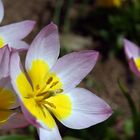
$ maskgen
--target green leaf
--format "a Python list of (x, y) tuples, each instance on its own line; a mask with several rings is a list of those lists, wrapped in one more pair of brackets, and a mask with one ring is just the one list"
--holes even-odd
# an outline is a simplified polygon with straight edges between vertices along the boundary
[(122, 80), (121, 82), (118, 78), (118, 85), (121, 91), (125, 97), (128, 103), (132, 113), (134, 119), (137, 118), (138, 113), (136, 107), (135, 103), (131, 97), (129, 93), (127, 88), (126, 87), (122, 82)]
[(0, 140), (34, 140), (34, 138), (30, 136), (16, 135), (10, 135), (12, 136), (8, 135), (10, 136), (2, 136), (1, 135)]
[(133, 134), (133, 121), (130, 119), (126, 119), (124, 122), (124, 131), (127, 136), (131, 137)]

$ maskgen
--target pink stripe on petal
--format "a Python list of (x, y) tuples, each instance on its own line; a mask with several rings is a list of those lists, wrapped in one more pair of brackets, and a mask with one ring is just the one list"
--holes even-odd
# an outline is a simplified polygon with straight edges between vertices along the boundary
[(4, 9), (3, 5), (2, 0), (0, 0), (0, 24), (2, 20), (4, 15)]
[(76, 52), (74, 52), (66, 55), (64, 56), (59, 59), (58, 60), (54, 66), (51, 71), (56, 73), (59, 78), (60, 76), (60, 79), (63, 85), (63, 88), (65, 91), (66, 92), (71, 89), (77, 86), (93, 68), (96, 63), (96, 62), (98, 58), (99, 53), (95, 51), (90, 50), (88, 51), (84, 50), (86, 51)]
[(5, 77), (9, 76), (9, 71), (10, 57), (11, 53), (8, 46), (4, 46), (4, 52), (2, 48), (1, 52), (2, 51), (1, 61), (0, 59), (1, 62), (0, 63), (0, 79)]
[[(10, 77), (8, 77), (0, 79), (0, 87), (6, 87), (4, 86), (9, 85), (10, 81)], [(8, 84), (7, 85), (7, 83), (8, 83)]]
[(1, 49), (0, 47), (0, 62), (1, 64), (2, 60), (6, 47), (2, 47)]
[(102, 122), (110, 117), (112, 113), (112, 110), (110, 106), (103, 100), (91, 92), (85, 89), (81, 88), (76, 88), (67, 93), (66, 93), (70, 98), (71, 99), (72, 107), (72, 111), (69, 117), (65, 119), (61, 120), (60, 121), (66, 126), (70, 128), (77, 129), (81, 129), (89, 127), (98, 123)]
[(17, 40), (15, 41), (9, 42), (8, 44), (11, 48), (12, 51), (19, 51), (17, 52), (21, 51), (28, 50), (29, 46), (25, 41)]
[(124, 46), (125, 52), (128, 58), (128, 59), (133, 58), (140, 57), (140, 51), (139, 47), (135, 44), (126, 39), (124, 39)]
[(27, 20), (20, 22), (11, 24), (4, 26), (0, 27), (0, 33), (6, 42), (12, 42), (10, 41), (20, 40), (26, 37), (33, 29), (35, 25), (35, 21)]

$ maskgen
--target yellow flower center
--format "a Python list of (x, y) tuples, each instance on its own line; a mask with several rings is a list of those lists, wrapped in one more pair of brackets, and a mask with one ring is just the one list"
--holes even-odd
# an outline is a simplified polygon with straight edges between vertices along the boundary
[(41, 87), (38, 83), (35, 87), (34, 91), (30, 94), (29, 94), (23, 98), (29, 99), (33, 98), (38, 106), (43, 106), (55, 108), (57, 107), (52, 103), (51, 103), (48, 101), (46, 100), (50, 97), (54, 96), (59, 93), (62, 93), (63, 91), (63, 89), (61, 87), (61, 83), (56, 79), (59, 79), (55, 77), (57, 76), (50, 76), (45, 83), (43, 87)]
[(19, 92), (20, 90), (21, 98), (25, 106), (31, 114), (37, 118), (37, 120), (39, 120), (46, 124), (49, 128), (54, 128), (55, 126), (55, 122), (50, 113), (51, 112), (59, 119), (64, 119), (68, 117), (71, 113), (72, 107), (70, 99), (66, 94), (62, 94), (63, 90), (63, 87), (59, 77), (56, 74), (52, 73), (49, 72), (49, 68), (47, 64), (42, 60), (36, 60), (32, 62), (32, 64), (31, 68), (28, 72), (28, 74), (30, 78), (32, 84), (29, 83), (26, 77), (23, 73), (20, 73), (16, 80), (17, 85)]
[(0, 125), (1, 125), (7, 121), (8, 119), (14, 112), (13, 110), (10, 110), (11, 106), (15, 104), (16, 100), (16, 98), (12, 92), (13, 91), (7, 90), (9, 89), (0, 88)]

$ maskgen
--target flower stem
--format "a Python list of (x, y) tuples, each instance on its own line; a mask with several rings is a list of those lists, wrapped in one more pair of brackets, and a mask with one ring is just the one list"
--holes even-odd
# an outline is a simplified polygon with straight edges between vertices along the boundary
[(74, 2), (74, 0), (68, 0), (67, 4), (67, 8), (65, 17), (64, 22), (64, 31), (63, 29), (64, 33), (65, 33), (69, 32), (70, 28), (70, 19), (69, 15), (70, 9), (72, 6)]
[(132, 114), (133, 126), (135, 134), (135, 138), (136, 140), (140, 140), (140, 132), (139, 134), (140, 126), (140, 117), (138, 112), (137, 111), (136, 105), (135, 104), (129, 93), (127, 89), (122, 83), (119, 79), (118, 81), (118, 85), (123, 94), (127, 100), (128, 103)]
[(54, 16), (54, 21), (59, 27), (60, 22), (60, 18), (61, 10), (63, 4), (63, 0), (57, 0), (56, 2), (56, 6)]

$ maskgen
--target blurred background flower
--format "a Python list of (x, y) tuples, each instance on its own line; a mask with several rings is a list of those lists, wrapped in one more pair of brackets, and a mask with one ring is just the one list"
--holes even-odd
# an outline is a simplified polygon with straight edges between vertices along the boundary
[(124, 0), (98, 0), (96, 1), (97, 5), (105, 7), (120, 7), (123, 1)]

